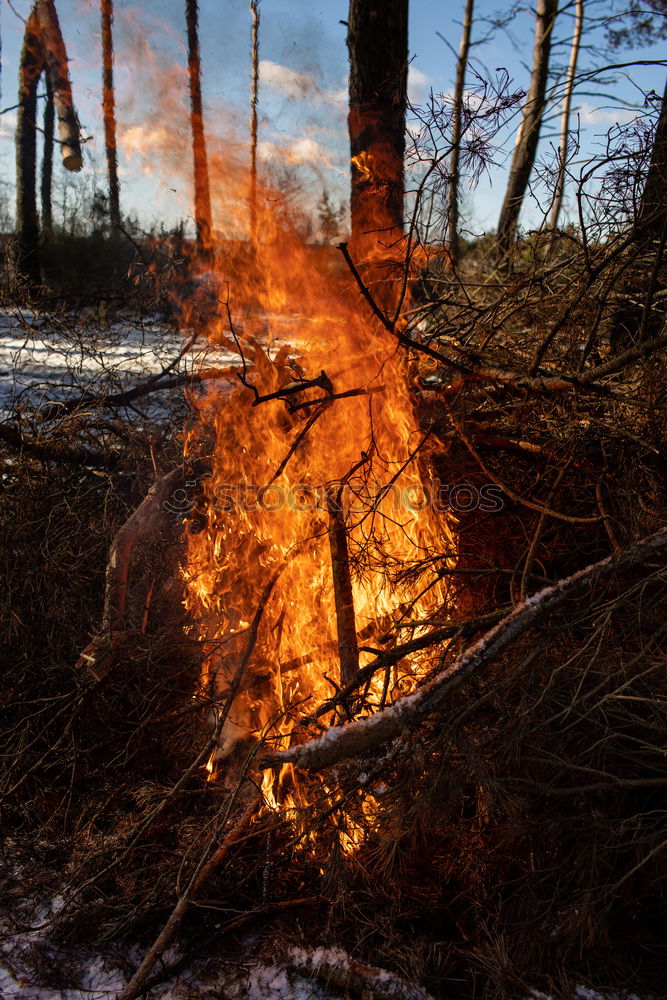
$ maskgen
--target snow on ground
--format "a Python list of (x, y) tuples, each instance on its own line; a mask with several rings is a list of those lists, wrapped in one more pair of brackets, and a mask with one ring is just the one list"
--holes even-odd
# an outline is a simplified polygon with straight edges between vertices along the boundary
[[(60, 895), (41, 905), (25, 902), (12, 916), (0, 915), (0, 1000), (116, 1000), (143, 958), (145, 947), (112, 942), (102, 949), (57, 945), (51, 939), (53, 919), (64, 909), (65, 901)], [(210, 956), (188, 963), (188, 967), (150, 990), (151, 1000), (260, 1000), (335, 1000), (340, 995), (327, 992), (318, 984), (269, 960), (259, 960), (251, 954), (258, 941), (249, 937), (233, 958)], [(173, 949), (168, 949), (163, 954), (157, 970), (174, 966), (181, 956)], [(11, 877), (20, 877), (20, 872), (13, 871)]]
[[(177, 331), (155, 316), (139, 318), (127, 316), (107, 322), (104, 316), (91, 309), (72, 316), (57, 316), (36, 313), (16, 306), (0, 310), (0, 419), (5, 418), (18, 406), (38, 407), (44, 402), (75, 397), (84, 392), (117, 392), (135, 385), (142, 379), (158, 374), (175, 362), (188, 341), (189, 333)], [(173, 373), (197, 370), (203, 362), (221, 367), (239, 362), (225, 350), (213, 350), (206, 344), (197, 342), (174, 367)]]
[[(13, 929), (8, 920), (0, 920), (0, 1000), (117, 1000), (145, 952), (141, 947), (111, 944), (103, 951), (72, 948), (69, 954), (49, 941), (50, 921), (64, 904), (58, 896), (49, 905), (23, 910), (20, 930)], [(250, 937), (233, 958), (209, 956), (189, 963), (189, 967), (150, 989), (150, 1000), (264, 1000), (339, 1000), (345, 990), (326, 986), (315, 978), (309, 978), (300, 966), (307, 965), (309, 969), (319, 969), (325, 980), (327, 968), (347, 969), (354, 961), (342, 949), (285, 947), (271, 960), (255, 958), (252, 952), (258, 941)], [(385, 996), (424, 998), (430, 996), (419, 987), (409, 985), (393, 973), (375, 969), (376, 979)], [(632, 992), (606, 992), (579, 985), (574, 989), (572, 1000), (643, 1000)], [(161, 969), (168, 968), (178, 962), (180, 955), (170, 948), (162, 957)], [(532, 988), (524, 1000), (554, 1000), (548, 994)], [(644, 1000), (656, 1000), (647, 994)]]
[[(36, 950), (27, 943), (18, 944), (15, 938), (0, 946), (0, 999), (10, 1000), (117, 1000), (129, 979), (131, 970), (139, 964), (143, 953), (137, 948), (118, 950), (114, 956), (112, 948), (104, 955), (79, 956), (65, 964), (73, 982), (62, 981), (54, 986), (53, 970), (38, 972), (27, 967), (26, 958), (35, 958)], [(179, 973), (150, 991), (151, 1000), (218, 1000), (222, 995), (227, 1000), (336, 1000), (341, 994), (328, 992), (318, 983), (277, 965), (239, 956), (237, 962), (211, 960), (193, 964), (190, 970)], [(54, 968), (65, 966), (62, 955), (53, 954)], [(165, 965), (171, 965), (177, 956), (172, 953), (164, 956)], [(43, 962), (47, 952), (40, 956)]]
[[(577, 985), (574, 991), (572, 1000), (642, 1000), (638, 995), (631, 992), (598, 992), (597, 990), (581, 985)], [(531, 989), (528, 1000), (554, 1000), (550, 995), (538, 990)], [(646, 995), (643, 1000), (656, 1000), (652, 995)]]

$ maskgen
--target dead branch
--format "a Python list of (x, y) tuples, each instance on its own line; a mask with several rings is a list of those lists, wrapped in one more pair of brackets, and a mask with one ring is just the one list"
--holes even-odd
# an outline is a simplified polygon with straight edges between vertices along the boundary
[(21, 452), (25, 452), (39, 459), (46, 461), (53, 461), (78, 466), (86, 466), (103, 469), (112, 469), (118, 464), (118, 455), (114, 452), (104, 452), (100, 450), (89, 448), (81, 444), (67, 445), (53, 439), (43, 441), (37, 438), (26, 436), (14, 426), (4, 423), (0, 423), (0, 439), (11, 447)]
[[(376, 672), (393, 665), (413, 653), (435, 646), (450, 638), (471, 636), (485, 628), (495, 624), (507, 615), (508, 608), (490, 614), (447, 624), (424, 635), (381, 652), (368, 664), (361, 668), (354, 679), (344, 687), (333, 697), (320, 705), (305, 721), (315, 721), (339, 705), (346, 702), (350, 695), (373, 676)], [(296, 665), (301, 666), (301, 659)]]
[(122, 406), (153, 393), (188, 385), (194, 386), (214, 379), (231, 377), (236, 374), (236, 368), (209, 368), (198, 372), (179, 373), (168, 378), (163, 377), (169, 369), (127, 390), (118, 393), (102, 394), (91, 394), (85, 393), (71, 400), (51, 402), (40, 408), (38, 412), (40, 423), (60, 418), (83, 408), (113, 408)]
[(505, 483), (499, 480), (484, 461), (460, 422), (446, 403), (449, 419), (464, 444), (481, 469), (509, 498), (523, 506), (562, 521), (575, 524), (595, 523), (601, 521), (601, 516), (579, 517), (556, 511), (542, 504), (537, 503), (520, 495)]
[[(533, 564), (548, 515), (545, 509), (540, 515), (525, 561), (522, 573), (520, 588), (520, 601), (525, 602), (527, 595), (527, 589)], [(562, 481), (569, 466), (569, 463), (565, 463), (558, 472), (549, 496), (548, 502), (549, 506)]]
[(667, 333), (651, 340), (638, 343), (600, 365), (578, 376), (578, 382), (585, 385), (597, 379), (617, 373), (634, 361), (645, 358), (667, 346)]
[[(251, 784), (245, 810), (230, 832), (225, 835), (228, 822), (254, 756), (254, 749), (245, 761), (235, 789), (222, 810), (222, 815), (215, 834), (208, 844), (163, 928), (118, 1000), (133, 1000), (142, 992), (152, 969), (174, 938), (187, 911), (201, 888), (212, 874), (224, 861), (233, 845), (242, 837), (254, 816), (258, 805), (261, 801), (261, 793), (255, 785)], [(264, 588), (250, 627), (243, 653), (240, 658), (238, 667), (227, 692), (224, 702), (217, 712), (215, 731), (208, 745), (217, 745), (224, 725), (256, 643), (258, 630), (267, 601), (284, 567), (280, 566)], [(202, 758), (201, 752), (197, 758), (198, 763)]]
[(401, 345), (416, 351), (462, 373), (468, 373), (472, 370), (467, 366), (425, 345), (413, 340), (397, 328), (396, 324), (390, 320), (377, 304), (360, 275), (349, 253), (347, 243), (343, 242), (338, 245), (348, 267), (362, 295), (369, 305), (373, 313), (387, 331), (395, 336)]
[(667, 546), (667, 528), (658, 532), (597, 563), (585, 568), (532, 596), (414, 694), (401, 698), (391, 706), (368, 718), (357, 720), (346, 726), (331, 727), (323, 736), (269, 757), (261, 762), (262, 768), (277, 767), (290, 763), (307, 770), (316, 772), (350, 757), (361, 755), (399, 736), (403, 730), (414, 728), (426, 717), (440, 710), (452, 691), (494, 660), (528, 630), (575, 595), (611, 578), (618, 573), (630, 571), (660, 555)]
[[(184, 917), (198, 891), (216, 869), (221, 865), (228, 855), (230, 850), (243, 834), (254, 816), (260, 796), (258, 791), (253, 787), (249, 803), (237, 822), (220, 843), (216, 838), (211, 841), (163, 928), (153, 944), (148, 950), (137, 970), (121, 994), (118, 1000), (133, 1000), (141, 993), (155, 964), (173, 940)], [(235, 797), (232, 797), (225, 811), (227, 820)]]

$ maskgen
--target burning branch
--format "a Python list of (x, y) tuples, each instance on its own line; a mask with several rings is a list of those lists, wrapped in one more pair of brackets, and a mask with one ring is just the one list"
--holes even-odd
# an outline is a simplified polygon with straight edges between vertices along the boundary
[(345, 687), (354, 681), (359, 669), (359, 652), (357, 638), (353, 595), (347, 544), (347, 531), (344, 514), (340, 506), (341, 489), (338, 493), (337, 502), (329, 503), (329, 536), (337, 630), (341, 686)]
[(667, 548), (667, 529), (663, 529), (620, 552), (588, 567), (530, 597), (418, 691), (397, 701), (391, 706), (368, 718), (359, 719), (346, 726), (332, 727), (321, 737), (279, 753), (262, 761), (263, 768), (276, 767), (289, 763), (313, 772), (332, 766), (347, 758), (359, 756), (398, 737), (406, 729), (415, 728), (427, 717), (441, 709), (452, 691), (494, 660), (529, 629), (574, 596), (618, 574), (630, 571), (652, 559)]

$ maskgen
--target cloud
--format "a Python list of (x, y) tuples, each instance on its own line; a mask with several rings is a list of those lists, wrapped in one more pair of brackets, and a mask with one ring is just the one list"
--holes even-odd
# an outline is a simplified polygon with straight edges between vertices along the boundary
[(120, 128), (119, 149), (125, 159), (131, 161), (136, 157), (142, 158), (144, 162), (140, 167), (142, 173), (149, 175), (155, 172), (157, 168), (156, 160), (161, 156), (168, 155), (173, 156), (176, 145), (173, 132), (164, 125), (133, 125), (126, 128)]
[(261, 85), (290, 100), (309, 100), (318, 104), (328, 104), (343, 108), (347, 102), (347, 89), (323, 90), (314, 74), (310, 72), (301, 72), (269, 60), (261, 60), (259, 65)]
[(14, 138), (16, 127), (16, 112), (6, 112), (0, 116), (0, 138)]
[[(347, 105), (348, 99), (347, 86), (333, 90), (324, 90), (312, 72), (302, 72), (269, 60), (261, 60), (259, 65), (260, 71), (261, 85), (288, 99), (295, 100), (309, 100), (317, 104), (331, 105), (344, 110)], [(411, 63), (408, 70), (408, 98), (411, 104), (422, 103), (431, 78)]]
[(408, 99), (411, 104), (418, 105), (422, 103), (425, 97), (428, 86), (430, 82), (430, 78), (412, 63), (408, 67)]
[(321, 90), (313, 74), (300, 72), (269, 60), (261, 60), (259, 66), (261, 82), (273, 90), (292, 99), (312, 99), (320, 96)]
[(597, 108), (583, 101), (575, 110), (579, 115), (582, 125), (610, 125), (626, 123), (637, 117), (637, 111), (627, 108)]
[(333, 166), (332, 161), (334, 153), (312, 138), (301, 135), (301, 137), (283, 137), (276, 141), (262, 140), (258, 145), (258, 154), (261, 160), (265, 161), (278, 160), (286, 161), (299, 166), (306, 165), (320, 168)]

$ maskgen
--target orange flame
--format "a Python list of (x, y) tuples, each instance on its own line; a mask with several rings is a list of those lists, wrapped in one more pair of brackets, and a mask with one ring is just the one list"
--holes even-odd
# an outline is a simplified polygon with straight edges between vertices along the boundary
[[(212, 778), (238, 745), (259, 738), (278, 750), (310, 737), (335, 719), (333, 710), (314, 723), (309, 717), (341, 684), (331, 549), (332, 507), (339, 503), (345, 523), (360, 667), (399, 635), (409, 638), (420, 634), (419, 622), (441, 612), (449, 597), (440, 574), (443, 552), (452, 551), (452, 524), (429, 506), (428, 442), (415, 414), (406, 362), (394, 339), (374, 322), (335, 251), (308, 246), (274, 209), (276, 195), (266, 191), (258, 199), (258, 231), (263, 236), (255, 247), (238, 240), (231, 260), (229, 240), (212, 263), (222, 294), (208, 332), (211, 341), (241, 355), (238, 373), (211, 385), (196, 402), (199, 420), (187, 436), (188, 453), (210, 453), (212, 472), (203, 484), (205, 529), (187, 537), (186, 604), (209, 650), (200, 681), (201, 696), (211, 701), (213, 720), (243, 661), (249, 659), (209, 768)], [(414, 689), (429, 667), (429, 656), (423, 653), (373, 677), (366, 687), (362, 715), (375, 711)], [(276, 776), (266, 771), (262, 787), (266, 805), (296, 817), (299, 800), (298, 776), (287, 766)], [(344, 845), (350, 849), (362, 839), (363, 829), (351, 827)], [(374, 808), (367, 803), (364, 812), (371, 821)]]
[(350, 162), (354, 165), (361, 175), (364, 182), (373, 183), (376, 172), (375, 158), (372, 153), (363, 151), (359, 154), (352, 157)]

